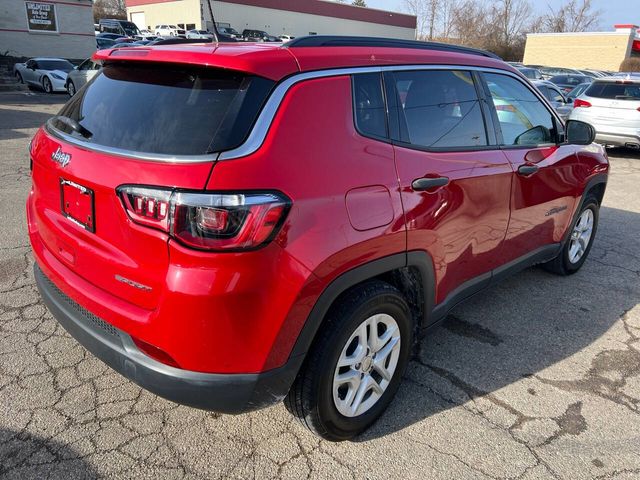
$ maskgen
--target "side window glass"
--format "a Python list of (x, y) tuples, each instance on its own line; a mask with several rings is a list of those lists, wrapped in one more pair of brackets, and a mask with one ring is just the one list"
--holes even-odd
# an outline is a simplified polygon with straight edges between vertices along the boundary
[(403, 133), (400, 137), (402, 141), (418, 147), (438, 149), (449, 149), (488, 146), (487, 135), (483, 117), (473, 78), (468, 71), (426, 70), (417, 71), (394, 72), (392, 76), (397, 95), (398, 115)]
[(555, 143), (554, 124), (552, 115), (543, 103), (525, 85), (514, 78), (502, 74), (484, 73), (496, 111), (503, 138), (504, 145), (532, 146)]
[(85, 71), (83, 70), (88, 70), (91, 64), (91, 60), (85, 60), (78, 68), (78, 70)]
[(552, 102), (565, 103), (565, 100), (563, 95), (558, 91), (552, 88), (549, 88), (550, 96), (551, 97), (549, 97)]
[(381, 75), (377, 73), (370, 73), (368, 74), (359, 74), (353, 76), (353, 88), (355, 115), (356, 126), (361, 133), (368, 136), (383, 137), (388, 137), (387, 132), (386, 114), (382, 90)]

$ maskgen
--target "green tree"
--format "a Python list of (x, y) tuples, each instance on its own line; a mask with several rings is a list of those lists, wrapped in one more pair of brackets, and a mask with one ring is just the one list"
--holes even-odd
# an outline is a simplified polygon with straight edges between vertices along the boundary
[(365, 0), (354, 0), (352, 3), (353, 6), (366, 7), (367, 7)]

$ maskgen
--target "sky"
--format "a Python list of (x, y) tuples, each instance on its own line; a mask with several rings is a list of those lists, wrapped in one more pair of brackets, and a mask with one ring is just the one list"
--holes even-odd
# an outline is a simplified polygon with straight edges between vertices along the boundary
[[(593, 0), (594, 8), (602, 10), (600, 30), (613, 30), (613, 25), (619, 23), (625, 24), (632, 23), (640, 26), (640, 0)], [(366, 0), (368, 7), (397, 11), (404, 11), (403, 6), (404, 2), (401, 0)], [(531, 2), (538, 11), (543, 12), (548, 9), (548, 5), (554, 8), (563, 3), (562, 0), (532, 0)]]

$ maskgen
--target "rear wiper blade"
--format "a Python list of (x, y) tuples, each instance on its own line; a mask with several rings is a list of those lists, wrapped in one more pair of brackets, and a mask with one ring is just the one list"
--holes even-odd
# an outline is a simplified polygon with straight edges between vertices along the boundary
[(53, 119), (61, 122), (65, 124), (79, 134), (85, 138), (90, 139), (93, 135), (93, 133), (84, 127), (75, 120), (69, 117), (61, 115), (56, 115)]

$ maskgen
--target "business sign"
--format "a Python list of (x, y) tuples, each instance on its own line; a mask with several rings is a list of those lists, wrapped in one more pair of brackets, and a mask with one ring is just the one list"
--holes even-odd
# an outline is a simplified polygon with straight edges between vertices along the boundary
[(55, 5), (50, 3), (44, 3), (27, 1), (25, 3), (28, 27), (29, 31), (54, 32), (58, 31), (56, 18)]

